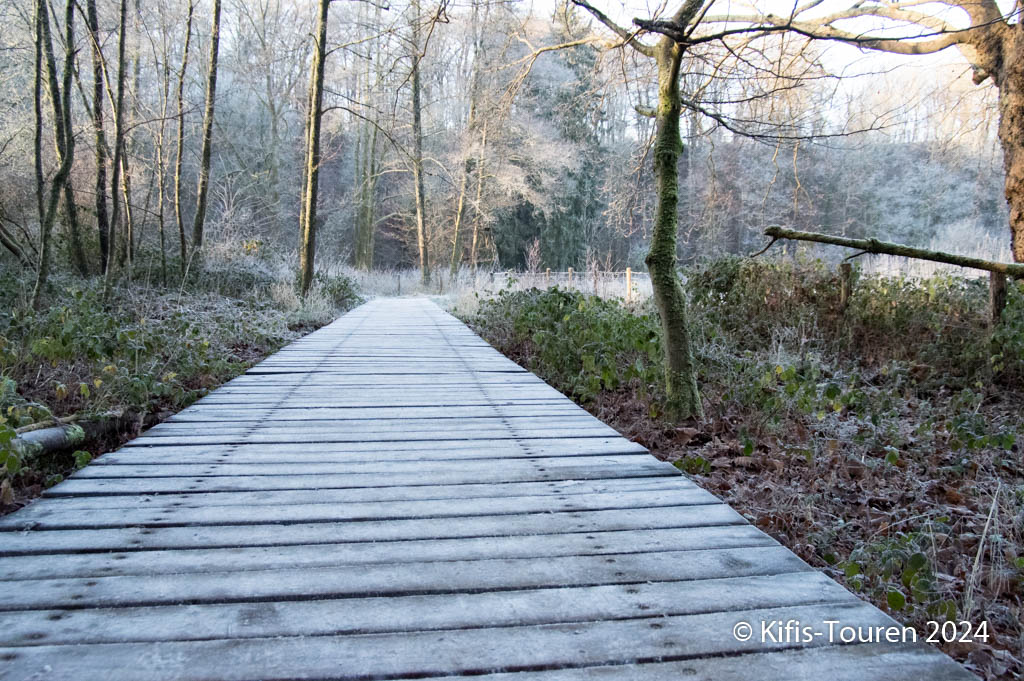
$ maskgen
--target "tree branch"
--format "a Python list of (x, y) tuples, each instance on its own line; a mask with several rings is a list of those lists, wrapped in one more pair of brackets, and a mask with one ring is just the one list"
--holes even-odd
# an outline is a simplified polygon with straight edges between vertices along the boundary
[(620, 26), (609, 17), (599, 10), (591, 5), (585, 0), (571, 0), (575, 6), (583, 8), (614, 33), (622, 39), (624, 43), (629, 45), (642, 54), (648, 57), (654, 57), (654, 49), (649, 45), (644, 44), (637, 39), (636, 34)]
[(1005, 274), (1017, 278), (1024, 278), (1024, 264), (1009, 264), (942, 252), (923, 249), (871, 239), (854, 239), (811, 232), (805, 232), (775, 226), (765, 229), (764, 234), (776, 240), (783, 239), (814, 242), (858, 249), (863, 253), (878, 254), (885, 254), (944, 263), (957, 266)]

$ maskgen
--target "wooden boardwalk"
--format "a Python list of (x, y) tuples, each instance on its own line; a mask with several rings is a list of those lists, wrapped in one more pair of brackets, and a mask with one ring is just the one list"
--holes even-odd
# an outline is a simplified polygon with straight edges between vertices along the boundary
[[(860, 643), (844, 645), (827, 641), (828, 619), (846, 626), (892, 625), (892, 620), (811, 568), (713, 497), (508, 360), (427, 299), (383, 299), (370, 302), (281, 351), (166, 422), (51, 489), (44, 499), (0, 521), (0, 680), (188, 680), (402, 679), (486, 675), (487, 681), (677, 680), (970, 679), (961, 666), (924, 644)], [(807, 642), (761, 642), (761, 622), (795, 620), (827, 633)], [(732, 631), (741, 620), (754, 626), (752, 641), (738, 641)]]

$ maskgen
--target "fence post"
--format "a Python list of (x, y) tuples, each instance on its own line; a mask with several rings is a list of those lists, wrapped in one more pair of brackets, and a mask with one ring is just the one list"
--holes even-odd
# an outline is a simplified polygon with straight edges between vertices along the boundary
[(998, 324), (1007, 301), (1007, 276), (1003, 273), (990, 271), (989, 276), (989, 293), (991, 321), (991, 325), (994, 326)]
[(573, 269), (572, 267), (568, 267), (568, 288), (572, 288), (573, 280)]
[(546, 268), (545, 277), (545, 288), (550, 288), (550, 275), (551, 271), (550, 268)]
[(627, 267), (625, 272), (626, 272), (625, 278), (626, 288), (625, 299), (627, 303), (631, 302), (631, 268)]
[(594, 295), (598, 295), (598, 290), (599, 272), (596, 266), (593, 271), (593, 276), (594, 286), (593, 284)]
[(844, 262), (839, 265), (840, 291), (840, 311), (845, 311), (849, 303), (852, 293), (852, 267), (850, 263)]
[(397, 295), (401, 296), (401, 272), (400, 270), (396, 270), (397, 290)]

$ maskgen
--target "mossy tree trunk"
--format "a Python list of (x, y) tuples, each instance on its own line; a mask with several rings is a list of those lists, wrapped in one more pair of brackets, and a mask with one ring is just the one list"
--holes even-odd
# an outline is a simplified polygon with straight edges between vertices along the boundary
[(658, 103), (656, 111), (656, 134), (654, 146), (654, 169), (657, 197), (657, 205), (650, 249), (645, 261), (650, 273), (654, 298), (661, 320), (665, 357), (667, 412), (674, 418), (704, 417), (696, 379), (696, 373), (689, 328), (686, 298), (678, 276), (676, 251), (679, 195), (678, 178), (678, 163), (681, 153), (679, 72), (684, 50), (672, 40), (663, 38), (654, 50), (658, 71)]
[[(666, 376), (666, 410), (669, 416), (678, 419), (703, 418), (703, 410), (696, 379), (696, 369), (689, 329), (686, 297), (677, 273), (677, 239), (679, 195), (678, 164), (683, 147), (680, 131), (681, 106), (679, 80), (685, 45), (665, 35), (654, 46), (637, 40), (637, 34), (618, 25), (606, 15), (582, 0), (571, 0), (578, 6), (584, 8), (621, 38), (623, 43), (642, 55), (656, 61), (658, 76), (658, 106), (652, 113), (656, 121), (656, 134), (654, 146), (654, 170), (657, 195), (657, 204), (650, 248), (646, 261), (651, 276), (653, 295), (661, 322)], [(668, 23), (685, 27), (696, 19), (704, 0), (684, 0)]]
[(313, 281), (316, 235), (319, 166), (321, 160), (320, 147), (320, 136), (322, 112), (324, 73), (327, 53), (326, 47), (328, 15), (330, 0), (319, 0), (319, 12), (310, 86), (305, 169), (305, 182), (302, 195), (302, 212), (300, 226), (300, 290), (302, 295), (307, 295)]
[[(35, 133), (36, 153), (35, 160), (40, 227), (37, 275), (31, 301), (33, 308), (39, 309), (48, 278), (51, 258), (52, 232), (60, 199), (69, 197), (68, 182), (73, 161), (73, 142), (70, 113), (71, 99), (71, 80), (74, 50), (73, 29), (73, 0), (68, 0), (67, 11), (67, 41), (63, 89), (59, 83), (52, 43), (47, 6), (44, 0), (37, 0), (35, 8), (36, 69), (34, 99), (36, 128)], [(46, 201), (44, 197), (41, 151), (42, 126), (41, 97), (43, 74), (44, 68), (54, 119), (54, 131), (55, 145), (59, 167), (52, 180)], [(69, 210), (75, 211), (73, 198)]]
[(94, 139), (94, 154), (96, 169), (95, 192), (95, 208), (100, 254), (100, 272), (105, 273), (107, 266), (109, 230), (109, 223), (107, 207), (106, 153), (107, 149), (104, 126), (104, 65), (99, 33), (98, 13), (95, 0), (87, 0), (86, 6), (88, 27), (90, 35), (91, 59), (93, 78), (92, 109), (91, 113)]

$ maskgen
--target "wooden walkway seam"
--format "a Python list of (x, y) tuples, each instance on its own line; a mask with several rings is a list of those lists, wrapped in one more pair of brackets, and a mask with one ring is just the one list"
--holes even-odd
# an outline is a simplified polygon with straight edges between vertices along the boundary
[[(799, 559), (725, 504), (516, 365), (426, 298), (375, 299), (280, 351), (175, 416), (48, 490), (44, 498), (0, 520), (0, 681), (59, 679), (78, 681), (353, 681), (482, 677), (484, 681), (785, 680), (871, 681), (975, 679), (964, 668), (925, 643), (892, 643), (820, 636), (809, 640), (761, 640), (760, 624), (792, 620), (823, 630), (828, 620), (866, 631), (896, 623)], [(740, 621), (756, 630), (748, 641), (734, 635)]]

